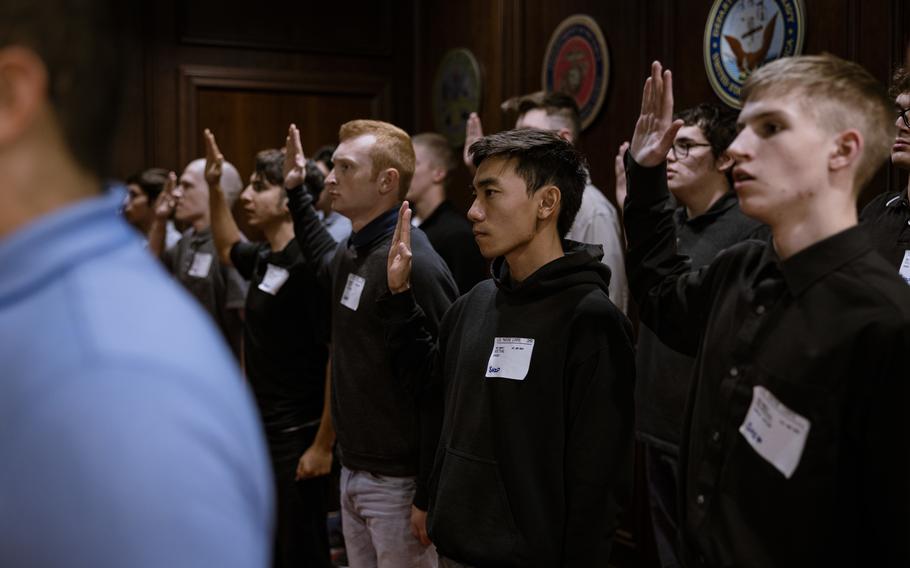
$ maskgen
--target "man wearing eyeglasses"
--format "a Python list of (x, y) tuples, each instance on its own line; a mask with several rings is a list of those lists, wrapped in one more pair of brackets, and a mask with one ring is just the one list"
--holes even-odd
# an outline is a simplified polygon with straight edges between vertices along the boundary
[[(767, 237), (767, 226), (742, 214), (732, 187), (729, 171), (733, 160), (725, 151), (736, 135), (736, 113), (718, 104), (702, 104), (676, 114), (684, 125), (677, 133), (672, 148), (667, 157), (667, 186), (678, 204), (674, 214), (679, 250), (690, 258), (694, 269), (709, 264), (720, 251), (745, 239)], [(651, 516), (659, 558), (663, 568), (680, 566), (676, 549), (677, 521), (678, 463), (685, 405), (691, 379), (693, 359), (665, 345), (652, 330), (642, 323), (638, 338), (636, 396), (637, 436), (644, 446)], [(669, 206), (669, 194), (663, 203), (653, 205), (662, 209)]]
[[(860, 223), (865, 227), (874, 246), (888, 261), (891, 265), (896, 267), (904, 281), (910, 284), (910, 200), (908, 200), (908, 187), (898, 191), (881, 193), (864, 208), (860, 215)], [(899, 68), (893, 76), (890, 94), (895, 100), (897, 115), (895, 123), (898, 129), (891, 151), (891, 163), (903, 170), (910, 170), (910, 74), (906, 68)]]

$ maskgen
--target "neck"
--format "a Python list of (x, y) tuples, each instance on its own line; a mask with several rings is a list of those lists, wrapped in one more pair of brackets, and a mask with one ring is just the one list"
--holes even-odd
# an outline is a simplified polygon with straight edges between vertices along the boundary
[(438, 207), (442, 204), (445, 199), (445, 192), (441, 185), (434, 184), (424, 192), (423, 196), (413, 204), (418, 217), (424, 220), (433, 214)]
[(77, 202), (97, 196), (101, 193), (101, 183), (97, 177), (77, 165), (66, 153), (49, 143), (39, 155), (22, 148), (13, 150), (0, 161), (0, 203), (0, 238), (7, 236), (33, 221)]
[(908, 183), (906, 187), (904, 189), (904, 197), (906, 198), (910, 198), (910, 178), (908, 178)]
[(210, 226), (210, 218), (207, 214), (189, 222), (196, 233), (202, 232)]
[(518, 283), (523, 281), (543, 266), (556, 259), (564, 256), (561, 241), (554, 226), (553, 230), (541, 231), (527, 244), (511, 251), (505, 255), (505, 259), (508, 264), (511, 278)]
[(263, 232), (269, 244), (272, 251), (277, 252), (283, 250), (294, 237), (293, 224), (289, 221), (281, 221), (283, 222), (273, 224), (263, 228)]
[(681, 204), (685, 206), (688, 218), (692, 219), (705, 213), (724, 195), (730, 190), (725, 178), (708, 185), (700, 190), (695, 192), (691, 195), (686, 195), (684, 199), (680, 199)]
[[(349, 216), (352, 226), (352, 231), (356, 233), (363, 229), (368, 224), (394, 207), (397, 202), (394, 202), (390, 200), (382, 200), (375, 205), (364, 215)], [(338, 212), (346, 216), (344, 212)]]
[(817, 243), (857, 224), (856, 204), (851, 199), (836, 201), (831, 199), (826, 203), (817, 203), (808, 208), (808, 213), (795, 220), (784, 219), (778, 222), (769, 223), (772, 232), (774, 246), (780, 258), (784, 260)]

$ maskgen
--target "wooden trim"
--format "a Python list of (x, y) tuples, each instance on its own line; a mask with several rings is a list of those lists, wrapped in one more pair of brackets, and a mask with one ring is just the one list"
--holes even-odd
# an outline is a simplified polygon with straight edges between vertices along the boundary
[(234, 89), (248, 91), (273, 91), (307, 94), (354, 94), (371, 96), (371, 111), (376, 119), (390, 120), (391, 114), (391, 98), (392, 86), (386, 77), (336, 73), (328, 74), (316, 74), (255, 68), (190, 65), (180, 65), (178, 71), (178, 155), (182, 164), (198, 154), (199, 149), (194, 147), (198, 131), (196, 103), (198, 90), (204, 88)]

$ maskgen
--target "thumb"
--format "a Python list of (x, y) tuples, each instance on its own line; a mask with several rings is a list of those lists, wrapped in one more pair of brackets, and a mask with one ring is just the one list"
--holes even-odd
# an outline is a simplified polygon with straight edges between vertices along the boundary
[(664, 148), (668, 148), (673, 145), (678, 131), (684, 126), (684, 122), (677, 118), (664, 133), (661, 138), (660, 145)]

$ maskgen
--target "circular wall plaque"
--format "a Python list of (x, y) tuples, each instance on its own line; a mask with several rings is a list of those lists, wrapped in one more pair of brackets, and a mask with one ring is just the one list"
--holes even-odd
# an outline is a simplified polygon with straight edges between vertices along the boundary
[(609, 54), (606, 42), (599, 26), (593, 18), (585, 15), (574, 15), (562, 21), (552, 35), (545, 53), (542, 72), (542, 82), (544, 90), (548, 92), (564, 92), (574, 97), (581, 113), (582, 128), (586, 128), (596, 117), (604, 101), (609, 79)]
[(433, 85), (433, 117), (436, 131), (445, 136), (453, 147), (463, 145), (465, 138), (465, 126), (470, 113), (478, 111), (480, 106), (481, 88), (480, 68), (476, 59), (468, 49), (458, 48), (446, 52), (438, 66)]
[(704, 61), (709, 80), (716, 94), (728, 105), (738, 109), (741, 105), (740, 94), (744, 82), (753, 71), (766, 62), (801, 53), (804, 39), (805, 23), (804, 9), (801, 0), (715, 0), (708, 17), (704, 35)]

